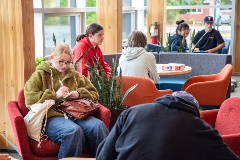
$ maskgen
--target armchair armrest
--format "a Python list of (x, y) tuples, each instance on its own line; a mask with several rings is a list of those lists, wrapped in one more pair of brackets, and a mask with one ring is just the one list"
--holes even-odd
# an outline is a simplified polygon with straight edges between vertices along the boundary
[(213, 109), (215, 110), (210, 110), (200, 111), (200, 115), (202, 120), (203, 120), (214, 128), (215, 127), (215, 123), (216, 119), (219, 109)]
[(165, 89), (167, 90), (158, 90), (160, 94), (161, 92), (162, 96), (168, 94), (172, 94), (174, 92), (170, 89)]
[(236, 134), (224, 135), (221, 135), (224, 141), (229, 147), (233, 152), (239, 156), (240, 156), (240, 133)]
[[(202, 105), (220, 106), (225, 99), (226, 98), (227, 88), (224, 84), (225, 84), (224, 80), (215, 80), (213, 81), (209, 81), (194, 83), (190, 85), (185, 88), (185, 91), (188, 92), (194, 96), (198, 101), (200, 105)], [(226, 85), (228, 86), (227, 82)]]
[(195, 76), (188, 79), (184, 84), (182, 88), (182, 90), (184, 90), (190, 85), (194, 83), (209, 81), (211, 81), (216, 80), (216, 76), (218, 76), (218, 74), (213, 74), (209, 75), (205, 75)]
[[(33, 152), (30, 149), (29, 141), (28, 136), (27, 129), (25, 125), (25, 123), (23, 117), (18, 108), (17, 101), (10, 101), (8, 104), (8, 111), (10, 118), (15, 139), (17, 145), (21, 155), (22, 155), (22, 152), (31, 153)], [(21, 141), (23, 143), (18, 143)]]
[(99, 103), (99, 107), (98, 111), (96, 115), (96, 117), (103, 121), (107, 127), (108, 129), (110, 125), (110, 121), (111, 113), (109, 109)]

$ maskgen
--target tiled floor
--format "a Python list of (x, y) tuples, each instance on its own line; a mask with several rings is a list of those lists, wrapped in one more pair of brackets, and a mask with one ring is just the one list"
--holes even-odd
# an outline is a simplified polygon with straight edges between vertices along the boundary
[(14, 150), (10, 149), (0, 149), (0, 153), (6, 153), (10, 155), (12, 159), (10, 160), (21, 160), (22, 159), (20, 155)]
[(235, 79), (237, 82), (237, 87), (236, 87), (234, 92), (231, 92), (231, 97), (240, 97), (240, 82), (239, 84), (240, 80), (240, 76), (232, 76), (232, 79)]

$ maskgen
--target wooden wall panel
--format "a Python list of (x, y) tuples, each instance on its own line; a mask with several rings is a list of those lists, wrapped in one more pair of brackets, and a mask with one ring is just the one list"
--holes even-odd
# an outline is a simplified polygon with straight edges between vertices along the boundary
[[(240, 11), (239, 7), (237, 7), (236, 20), (236, 34), (235, 32), (236, 37), (235, 46), (233, 47), (235, 51), (234, 52), (235, 56), (234, 54), (235, 57), (234, 64), (234, 72), (236, 75), (240, 75), (240, 49), (239, 45), (240, 37)], [(238, 6), (240, 6), (240, 0), (238, 0), (237, 5)]]
[(115, 53), (122, 52), (122, 0), (98, 0), (96, 1), (97, 11), (97, 23), (101, 24), (104, 28), (104, 32), (105, 36), (104, 40), (101, 46), (100, 46), (104, 54)]
[[(158, 22), (156, 23), (160, 24), (160, 34), (164, 35), (163, 36), (164, 38), (166, 30), (164, 26), (165, 26), (165, 19), (166, 9), (165, 8), (166, 4), (166, 0), (148, 0), (148, 15), (147, 26), (151, 26), (149, 25), (153, 23), (154, 22)], [(151, 39), (149, 33), (147, 33), (148, 43), (151, 43)], [(159, 36), (160, 38), (160, 35)]]
[[(0, 0), (0, 37), (2, 38), (0, 44), (0, 68), (1, 66), (0, 75), (0, 86), (1, 90), (0, 95), (0, 100), (1, 104), (0, 109), (0, 133), (5, 133), (5, 135), (10, 141), (14, 142), (14, 138), (8, 114), (7, 107), (7, 103), (11, 100), (16, 100), (19, 90), (23, 88), (26, 81), (28, 79), (35, 69), (35, 65), (34, 40), (33, 1), (31, 0)], [(0, 146), (8, 146), (5, 140), (0, 136)]]

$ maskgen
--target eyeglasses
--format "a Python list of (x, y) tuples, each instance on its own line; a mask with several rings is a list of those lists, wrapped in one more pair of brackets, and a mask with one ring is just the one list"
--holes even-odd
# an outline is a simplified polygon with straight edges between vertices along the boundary
[(185, 31), (190, 32), (190, 29), (182, 29), (182, 31)]
[(59, 63), (61, 65), (65, 65), (63, 64), (68, 65), (72, 64), (74, 63), (70, 61), (66, 61), (60, 60)]

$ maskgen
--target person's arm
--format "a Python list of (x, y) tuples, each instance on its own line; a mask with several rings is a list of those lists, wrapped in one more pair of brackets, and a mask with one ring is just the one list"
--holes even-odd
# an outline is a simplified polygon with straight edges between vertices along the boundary
[(117, 158), (118, 154), (116, 151), (115, 146), (117, 145), (118, 139), (121, 134), (122, 128), (124, 124), (124, 120), (125, 118), (124, 113), (125, 111), (124, 110), (119, 116), (114, 126), (109, 134), (100, 144), (97, 149), (96, 155), (96, 159), (99, 160), (113, 160)]
[(148, 66), (146, 66), (150, 68), (148, 68), (149, 72), (149, 77), (155, 82), (153, 83), (157, 83), (159, 80), (159, 76), (157, 72), (156, 61), (155, 56), (152, 55), (148, 61)]
[(222, 43), (217, 46), (217, 47), (207, 50), (207, 52), (213, 53), (216, 52), (225, 46), (225, 42)]
[(207, 52), (211, 52), (212, 53), (216, 52), (225, 46), (225, 44), (224, 40), (219, 31), (215, 31), (215, 37), (213, 38), (216, 38), (218, 44), (219, 45), (214, 48), (207, 50)]
[(46, 100), (52, 99), (55, 100), (57, 99), (56, 92), (52, 91), (50, 91), (47, 87), (45, 73), (44, 71), (35, 71), (31, 76), (29, 79), (26, 83), (24, 88), (25, 102), (27, 107), (30, 108), (30, 106), (36, 103), (42, 103)]
[(207, 159), (216, 160), (225, 160), (229, 159), (234, 160), (239, 160), (240, 158), (225, 144), (222, 138), (219, 134), (217, 130), (213, 129), (213, 131), (211, 131), (210, 140), (210, 147), (209, 158)]
[(180, 39), (174, 39), (171, 44), (171, 51), (177, 51), (178, 47), (179, 49), (180, 43)]

